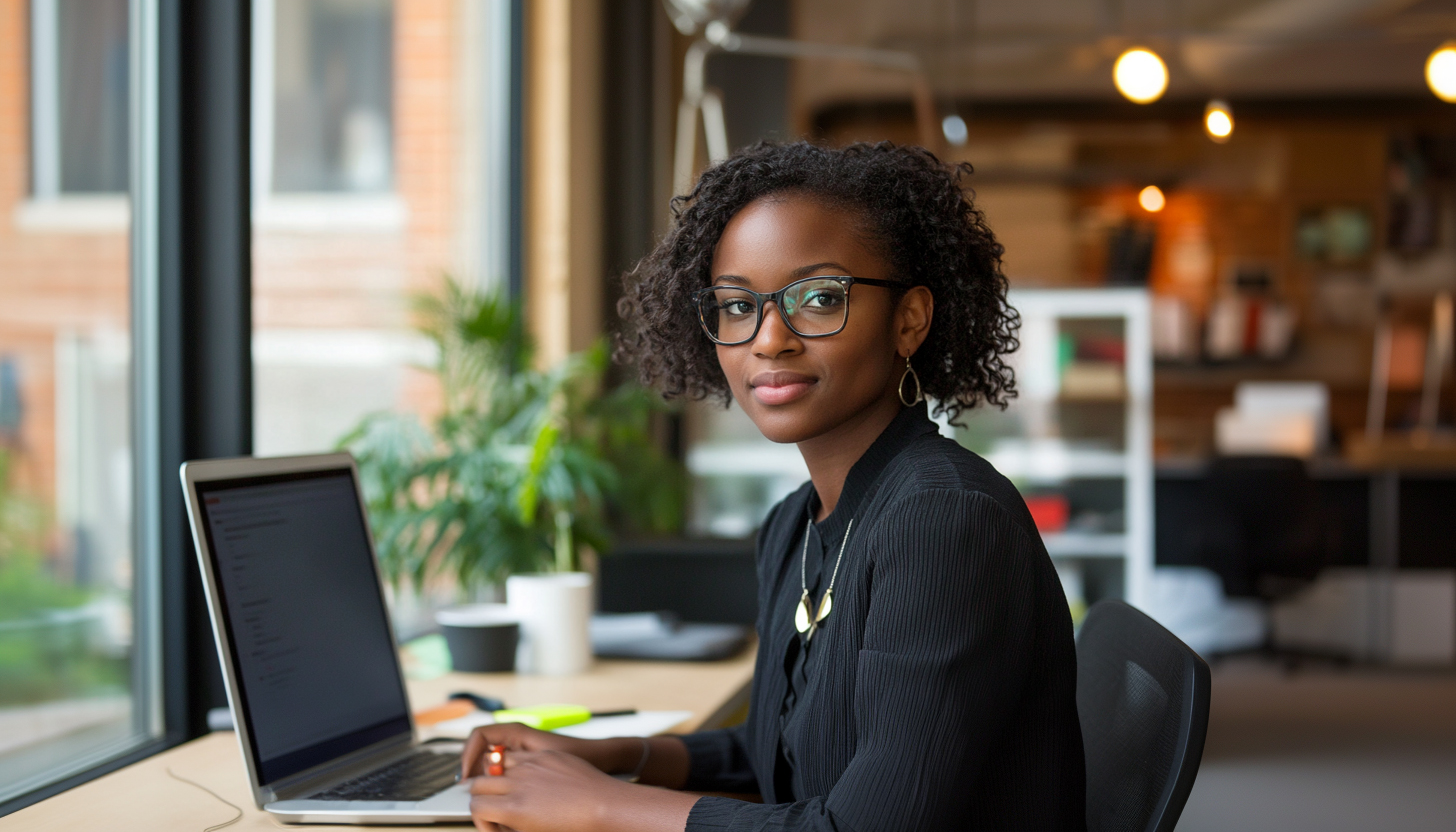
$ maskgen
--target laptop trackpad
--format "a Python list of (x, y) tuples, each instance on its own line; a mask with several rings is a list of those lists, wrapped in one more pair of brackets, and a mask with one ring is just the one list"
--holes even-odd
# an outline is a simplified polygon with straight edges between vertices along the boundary
[(470, 796), (468, 789), (468, 783), (459, 783), (425, 800), (414, 804), (416, 810), (428, 812), (435, 815), (436, 812), (469, 818), (470, 812), (469, 806)]

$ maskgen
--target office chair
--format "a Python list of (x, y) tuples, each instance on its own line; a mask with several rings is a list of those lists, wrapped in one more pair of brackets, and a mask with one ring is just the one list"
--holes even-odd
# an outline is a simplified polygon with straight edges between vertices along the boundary
[(1209, 553), (1224, 581), (1228, 596), (1253, 596), (1275, 602), (1313, 580), (1325, 562), (1331, 528), (1322, 517), (1319, 496), (1302, 460), (1291, 457), (1263, 456), (1218, 457), (1211, 463), (1205, 481), (1210, 523), (1217, 531)]
[(1091, 607), (1078, 636), (1077, 705), (1083, 734), (1087, 774), (1087, 827), (1090, 832), (1172, 832), (1193, 786), (1203, 751), (1208, 721), (1211, 682), (1208, 665), (1192, 650), (1155, 621), (1123, 601), (1106, 600)]

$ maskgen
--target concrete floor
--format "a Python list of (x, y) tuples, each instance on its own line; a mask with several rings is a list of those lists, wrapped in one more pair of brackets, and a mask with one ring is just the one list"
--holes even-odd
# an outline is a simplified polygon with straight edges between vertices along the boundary
[(1210, 727), (1200, 772), (1178, 826), (1179, 832), (1273, 832), (1366, 832), (1370, 830), (1456, 831), (1456, 671), (1402, 671), (1306, 664), (1291, 672), (1265, 661), (1239, 657), (1214, 664)]

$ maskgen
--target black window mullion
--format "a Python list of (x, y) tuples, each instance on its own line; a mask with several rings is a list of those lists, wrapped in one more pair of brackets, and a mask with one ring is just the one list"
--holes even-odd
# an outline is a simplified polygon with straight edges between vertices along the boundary
[(168, 737), (179, 742), (206, 733), (206, 711), (226, 703), (211, 630), (176, 471), (186, 459), (250, 454), (252, 439), (250, 157), (250, 73), (251, 3), (247, 0), (163, 0), (161, 25), (160, 242), (161, 430), (159, 500), (161, 510), (164, 708)]

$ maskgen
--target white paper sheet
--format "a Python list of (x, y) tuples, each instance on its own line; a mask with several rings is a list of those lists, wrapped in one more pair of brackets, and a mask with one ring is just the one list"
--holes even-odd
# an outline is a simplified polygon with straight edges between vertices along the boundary
[(623, 736), (651, 736), (667, 732), (693, 716), (691, 711), (643, 711), (636, 714), (594, 718), (586, 722), (557, 729), (555, 733), (586, 739), (600, 739)]
[[(584, 739), (599, 739), (622, 736), (650, 736), (670, 731), (692, 716), (691, 711), (642, 711), (635, 714), (594, 718), (582, 723), (557, 729), (556, 733)], [(462, 717), (441, 722), (427, 729), (429, 736), (466, 738), (475, 727), (492, 724), (494, 720), (489, 712), (478, 711)]]

